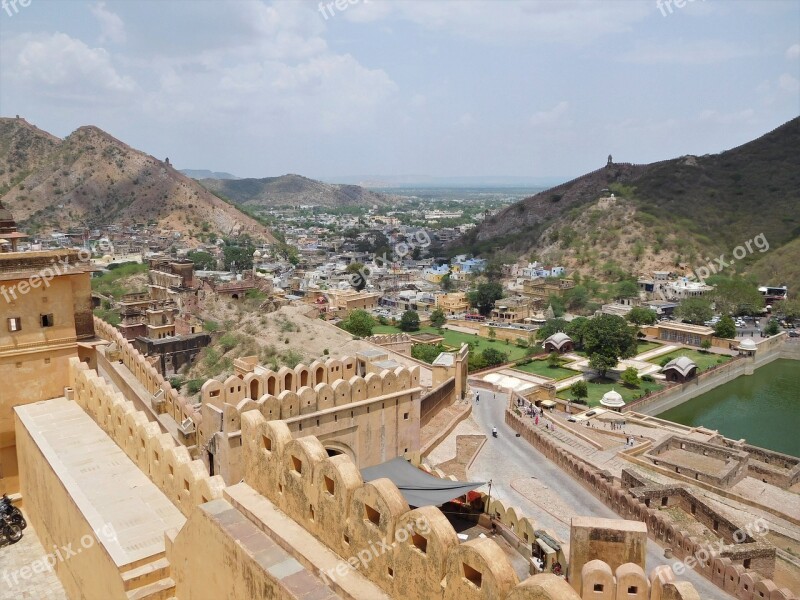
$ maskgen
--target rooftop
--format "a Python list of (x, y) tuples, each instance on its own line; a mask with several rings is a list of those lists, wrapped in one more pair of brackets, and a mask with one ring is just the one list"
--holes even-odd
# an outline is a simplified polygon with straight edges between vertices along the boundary
[(110, 525), (115, 535), (113, 539), (100, 535), (96, 536), (118, 567), (124, 566), (165, 551), (164, 532), (172, 528), (181, 529), (186, 519), (158, 488), (75, 402), (59, 398), (14, 408), (20, 422), (94, 531), (107, 531), (106, 527)]

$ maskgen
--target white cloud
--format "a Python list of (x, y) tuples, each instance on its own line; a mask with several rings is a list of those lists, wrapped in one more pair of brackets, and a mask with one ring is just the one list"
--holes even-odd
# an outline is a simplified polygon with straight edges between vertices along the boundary
[(131, 92), (135, 87), (134, 79), (119, 74), (113, 65), (110, 54), (103, 48), (91, 48), (82, 41), (60, 32), (50, 35), (35, 35), (27, 34), (6, 40), (0, 53), (0, 63), (5, 77), (19, 84), (28, 86), (32, 91), (57, 97), (90, 99), (96, 94), (106, 92), (114, 93)]
[(787, 49), (786, 54), (786, 58), (789, 60), (797, 60), (800, 56), (800, 44), (794, 44)]
[(529, 124), (533, 126), (540, 126), (553, 124), (562, 120), (567, 113), (569, 108), (569, 105), (567, 101), (561, 101), (556, 106), (551, 109), (535, 112), (529, 119)]
[(743, 110), (729, 113), (724, 113), (714, 110), (705, 110), (700, 113), (699, 118), (700, 122), (706, 122), (726, 125), (733, 124), (738, 124), (752, 122), (756, 115), (754, 109), (748, 108)]
[(691, 65), (709, 65), (755, 55), (756, 51), (743, 44), (716, 40), (704, 40), (688, 41), (677, 39), (668, 44), (651, 41), (638, 44), (635, 50), (621, 57), (622, 62), (647, 65), (664, 64)]
[(105, 43), (110, 42), (119, 44), (126, 42), (126, 34), (124, 22), (117, 14), (107, 9), (105, 2), (101, 1), (93, 5), (90, 9), (93, 15), (98, 21), (101, 26), (102, 31), (100, 39), (100, 43)]
[(778, 85), (780, 89), (786, 92), (793, 93), (797, 93), (800, 89), (800, 81), (795, 77), (787, 73), (783, 73), (778, 80)]
[(632, 31), (632, 25), (652, 15), (652, 9), (644, 3), (622, 2), (598, 2), (594, 0), (518, 0), (511, 2), (500, 2), (496, 0), (473, 0), (466, 2), (455, 0), (404, 0), (397, 2), (370, 0), (370, 2), (351, 6), (345, 13), (348, 20), (360, 22), (373, 22), (390, 18), (400, 18), (430, 30), (450, 32), (463, 37), (493, 43), (514, 43), (532, 40), (579, 43), (584, 44), (609, 34), (620, 34)]
[(468, 127), (472, 126), (475, 122), (475, 120), (471, 113), (467, 112), (463, 112), (456, 122), (456, 125), (462, 127)]

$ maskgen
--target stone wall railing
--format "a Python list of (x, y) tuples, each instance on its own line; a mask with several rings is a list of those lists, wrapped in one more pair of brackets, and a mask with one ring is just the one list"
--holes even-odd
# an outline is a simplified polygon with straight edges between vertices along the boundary
[[(460, 543), (455, 531), (443, 513), (434, 506), (411, 509), (397, 487), (387, 478), (365, 483), (351, 459), (345, 455), (329, 457), (320, 441), (312, 436), (294, 439), (283, 421), (268, 421), (257, 411), (242, 414), (242, 432), (245, 461), (245, 482), (352, 565), (392, 597), (413, 597), (420, 600), (574, 600), (595, 598), (594, 591), (580, 596), (564, 580), (551, 574), (536, 575), (520, 583), (512, 564), (494, 540), (484, 537)], [(686, 600), (700, 600), (693, 588), (670, 580), (671, 569), (666, 577), (637, 580), (647, 590), (644, 599), (667, 597)], [(501, 515), (502, 521), (531, 537), (533, 524), (520, 516), (517, 509), (508, 509), (496, 502), (488, 507)], [(396, 573), (414, 573), (413, 579), (396, 577)]]
[(80, 405), (131, 459), (187, 517), (195, 506), (221, 497), (225, 484), (220, 476), (210, 476), (201, 460), (192, 460), (186, 447), (177, 444), (169, 434), (161, 432), (159, 425), (148, 420), (144, 412), (136, 410), (133, 402), (128, 401), (93, 370), (76, 358), (70, 358), (70, 384), (74, 401)]
[(597, 497), (623, 518), (644, 521), (648, 527), (648, 535), (657, 541), (670, 547), (678, 560), (699, 555), (709, 557), (704, 562), (697, 557), (695, 569), (721, 588), (740, 600), (751, 600), (755, 598), (763, 598), (771, 600), (797, 600), (796, 596), (787, 589), (780, 589), (772, 580), (762, 577), (759, 573), (747, 569), (741, 564), (735, 564), (728, 557), (716, 557), (706, 549), (704, 543), (684, 530), (678, 530), (660, 511), (649, 508), (629, 493), (616, 482), (587, 462), (571, 454), (513, 412), (507, 408), (505, 418), (506, 423), (524, 439), (592, 492)]

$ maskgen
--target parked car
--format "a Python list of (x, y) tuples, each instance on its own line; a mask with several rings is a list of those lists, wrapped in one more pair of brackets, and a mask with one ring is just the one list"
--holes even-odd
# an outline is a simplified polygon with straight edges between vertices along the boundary
[(799, 332), (796, 330), (791, 330), (788, 332), (788, 336), (792, 338), (796, 338), (800, 337), (800, 332)]

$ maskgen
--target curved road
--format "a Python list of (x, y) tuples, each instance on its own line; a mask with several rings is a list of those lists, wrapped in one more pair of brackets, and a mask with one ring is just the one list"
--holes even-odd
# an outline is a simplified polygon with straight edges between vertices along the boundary
[[(487, 436), (487, 441), (470, 470), (470, 479), (492, 481), (491, 496), (503, 500), (506, 506), (519, 506), (525, 515), (535, 519), (537, 526), (550, 530), (562, 540), (569, 540), (569, 517), (575, 515), (619, 519), (620, 517), (594, 496), (585, 488), (521, 438), (515, 438), (515, 432), (504, 423), (504, 411), (508, 401), (508, 395), (500, 392), (493, 394), (484, 389), (474, 388), (482, 399), (473, 405), (472, 417)], [(731, 596), (694, 571), (687, 569), (679, 579), (691, 582), (704, 600), (734, 600)], [(655, 567), (662, 564), (673, 565), (677, 559), (664, 559), (663, 548), (648, 538), (646, 570), (648, 574)], [(545, 486), (544, 497), (525, 496), (513, 488), (534, 477), (539, 487)], [(558, 495), (563, 506), (548, 500), (549, 491)], [(490, 431), (494, 425), (498, 430), (498, 439), (493, 438)], [(569, 509), (569, 514), (562, 514), (565, 508)]]

